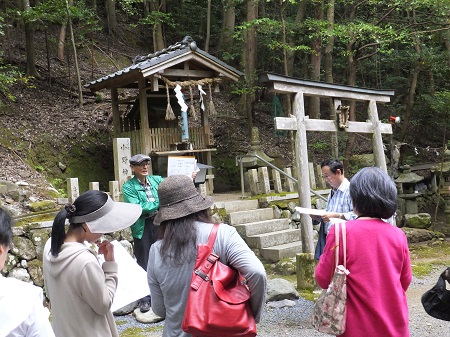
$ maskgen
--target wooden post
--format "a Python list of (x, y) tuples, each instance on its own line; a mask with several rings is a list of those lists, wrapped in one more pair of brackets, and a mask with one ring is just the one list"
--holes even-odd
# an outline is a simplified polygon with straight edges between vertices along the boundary
[(269, 178), (268, 171), (267, 167), (259, 167), (258, 170), (258, 179), (260, 183), (259, 185), (261, 193), (264, 194), (269, 194), (270, 192), (270, 183)]
[(310, 183), (312, 189), (316, 189), (317, 188), (316, 185), (315, 175), (314, 168), (314, 164), (310, 162), (308, 164), (309, 175)]
[[(295, 156), (298, 181), (297, 185), (299, 197), (299, 206), (307, 208), (311, 208), (310, 185), (308, 175), (308, 163), (307, 142), (305, 122), (304, 97), (303, 92), (298, 92), (295, 96), (293, 104), (293, 111), (296, 118), (295, 147), (295, 152), (297, 155)], [(301, 228), (302, 250), (303, 253), (314, 253), (313, 229), (311, 217), (306, 214), (301, 214)]]
[[(287, 191), (289, 192), (293, 192), (294, 190), (294, 181), (286, 177), (285, 178), (285, 182), (284, 186)], [(292, 171), (290, 167), (286, 168), (284, 168), (283, 171), (290, 176), (292, 176)]]
[(131, 147), (129, 138), (114, 138), (113, 141), (114, 170), (115, 180), (118, 181), (120, 190), (125, 182), (128, 181), (132, 174), (129, 162), (129, 160), (131, 157)]
[(247, 171), (249, 180), (250, 190), (252, 196), (257, 195), (259, 194), (258, 179), (257, 169), (251, 169)]
[(322, 176), (321, 165), (319, 164), (316, 165), (316, 170), (318, 178), (320, 188), (326, 188), (326, 183), (323, 177)]
[(78, 178), (67, 178), (67, 185), (68, 197), (68, 201), (69, 203), (73, 203), (75, 199), (79, 196), (79, 187)]
[(380, 123), (378, 116), (376, 101), (372, 100), (369, 103), (369, 109), (368, 113), (373, 126), (373, 149), (375, 165), (383, 170), (387, 173), (386, 161), (382, 139)]
[(120, 196), (119, 183), (118, 181), (109, 181), (109, 192), (113, 201), (119, 201)]
[(99, 190), (99, 182), (89, 182), (89, 190)]
[(272, 169), (272, 175), (274, 183), (274, 189), (275, 193), (281, 193), (283, 190), (281, 182), (280, 174), (276, 169)]

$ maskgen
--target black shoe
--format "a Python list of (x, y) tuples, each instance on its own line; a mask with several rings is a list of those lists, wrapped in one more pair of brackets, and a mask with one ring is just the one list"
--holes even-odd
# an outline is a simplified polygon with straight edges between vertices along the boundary
[(141, 312), (144, 313), (148, 312), (149, 311), (151, 307), (151, 303), (148, 301), (142, 301), (141, 303), (140, 301), (139, 307)]

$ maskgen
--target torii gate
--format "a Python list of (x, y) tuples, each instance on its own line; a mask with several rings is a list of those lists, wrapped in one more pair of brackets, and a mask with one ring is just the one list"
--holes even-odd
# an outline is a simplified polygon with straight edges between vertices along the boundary
[[(259, 81), (266, 84), (273, 92), (288, 94), (295, 93), (293, 104), (293, 117), (275, 117), (275, 129), (280, 130), (294, 130), (296, 166), (298, 181), (299, 206), (311, 209), (309, 170), (308, 165), (307, 140), (306, 131), (320, 131), (335, 132), (339, 131), (365, 133), (373, 133), (373, 149), (375, 165), (387, 172), (382, 140), (382, 134), (392, 134), (392, 126), (387, 123), (381, 123), (378, 117), (377, 102), (390, 102), (390, 96), (394, 95), (394, 90), (376, 90), (319, 82), (303, 80), (296, 78), (270, 73), (264, 73), (259, 76)], [(341, 105), (341, 99), (363, 101), (368, 101), (368, 112), (369, 118), (368, 122), (344, 121), (345, 127), (341, 128), (337, 125), (337, 121), (330, 120), (310, 119), (305, 114), (304, 95), (332, 98), (336, 109)], [(303, 253), (314, 253), (314, 248), (312, 221), (309, 215), (301, 214), (301, 225), (302, 247)]]

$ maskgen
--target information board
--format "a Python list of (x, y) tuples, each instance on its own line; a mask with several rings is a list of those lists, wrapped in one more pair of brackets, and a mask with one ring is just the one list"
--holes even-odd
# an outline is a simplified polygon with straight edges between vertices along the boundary
[(172, 175), (184, 175), (192, 177), (192, 173), (198, 170), (196, 161), (195, 157), (191, 156), (169, 156), (168, 158), (167, 175), (168, 177)]

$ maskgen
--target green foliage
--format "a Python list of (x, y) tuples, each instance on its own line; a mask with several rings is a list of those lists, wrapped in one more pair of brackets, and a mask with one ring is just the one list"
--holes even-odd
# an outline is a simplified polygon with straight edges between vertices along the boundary
[(148, 25), (152, 26), (156, 24), (164, 24), (169, 26), (174, 27), (175, 24), (170, 13), (166, 13), (158, 11), (154, 11), (154, 12), (149, 13), (146, 17), (142, 18), (139, 22), (144, 25)]

